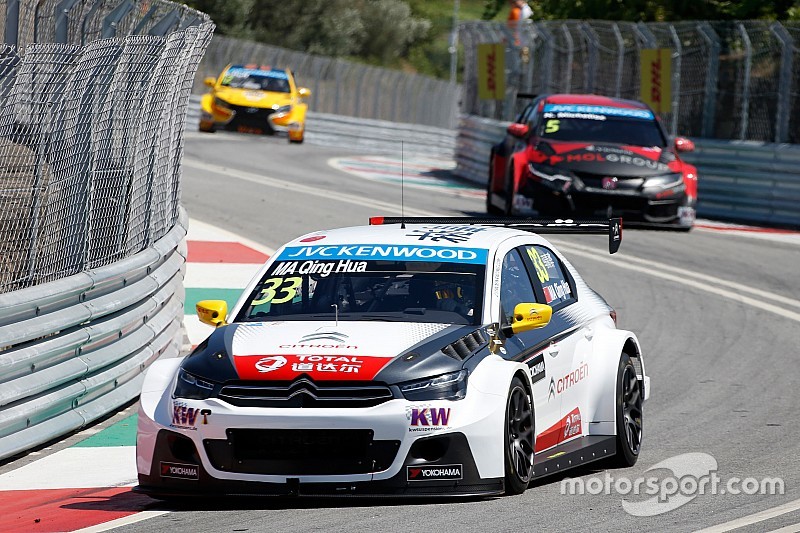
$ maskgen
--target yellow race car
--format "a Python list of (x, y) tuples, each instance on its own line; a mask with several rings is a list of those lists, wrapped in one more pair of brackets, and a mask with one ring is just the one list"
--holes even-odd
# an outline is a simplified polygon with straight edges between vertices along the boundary
[(309, 89), (297, 86), (290, 70), (252, 65), (228, 65), (217, 78), (210, 77), (205, 79), (205, 83), (212, 90), (202, 97), (199, 127), (200, 131), (213, 132), (219, 129), (249, 133), (264, 134), (273, 134), (277, 132), (286, 132), (290, 142), (302, 143), (304, 139), (305, 119), (308, 105), (304, 101), (312, 94)]

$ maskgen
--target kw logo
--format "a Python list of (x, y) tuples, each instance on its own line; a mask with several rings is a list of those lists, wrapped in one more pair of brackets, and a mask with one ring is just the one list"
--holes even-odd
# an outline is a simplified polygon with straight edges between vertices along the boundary
[(411, 426), (448, 426), (450, 415), (450, 408), (414, 408), (411, 412)]
[(174, 426), (178, 426), (195, 428), (199, 411), (197, 408), (191, 408), (184, 405), (174, 404), (173, 406), (172, 423)]

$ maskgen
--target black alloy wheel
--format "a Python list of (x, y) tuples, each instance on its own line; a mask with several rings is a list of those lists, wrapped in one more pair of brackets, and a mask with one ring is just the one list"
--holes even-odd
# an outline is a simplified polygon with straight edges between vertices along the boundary
[(643, 433), (643, 395), (642, 384), (637, 377), (635, 369), (629, 356), (623, 353), (620, 361), (618, 370), (616, 407), (617, 413), (617, 450), (612, 462), (614, 466), (623, 467), (633, 466), (637, 461), (641, 448)]
[(505, 437), (505, 495), (515, 495), (523, 493), (527, 488), (533, 474), (534, 454), (534, 417), (531, 399), (519, 377), (514, 377), (511, 384), (507, 401)]

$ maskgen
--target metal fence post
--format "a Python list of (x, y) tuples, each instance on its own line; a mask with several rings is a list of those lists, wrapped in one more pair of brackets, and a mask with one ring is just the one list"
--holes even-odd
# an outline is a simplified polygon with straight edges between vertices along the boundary
[(564, 91), (568, 93), (571, 92), (572, 84), (572, 66), (574, 58), (574, 41), (567, 25), (563, 22), (561, 29), (565, 37), (565, 40), (567, 44), (567, 65)]
[(681, 62), (683, 51), (681, 41), (673, 24), (669, 24), (670, 34), (676, 49), (676, 51), (673, 55), (674, 62), (673, 66), (672, 83), (672, 109), (671, 132), (673, 136), (677, 134), (677, 125), (679, 113), (681, 82)]
[(613, 22), (612, 26), (615, 37), (617, 41), (618, 48), (617, 63), (615, 87), (615, 97), (621, 97), (622, 79), (622, 74), (624, 67), (624, 58), (625, 48), (623, 39), (621, 33), (617, 24)]
[(6, 18), (4, 32), (4, 40), (6, 44), (16, 47), (18, 43), (19, 13), (20, 4), (19, 0), (7, 0), (6, 9)]
[(180, 23), (181, 18), (177, 11), (178, 10), (172, 10), (150, 29), (148, 33), (149, 35), (158, 36), (166, 36), (176, 26)]
[(752, 47), (750, 39), (745, 27), (742, 23), (737, 23), (737, 27), (741, 35), (745, 50), (745, 64), (741, 116), (739, 140), (745, 140), (748, 126), (749, 114), (750, 82), (751, 75)]
[(130, 0), (126, 0), (121, 3), (103, 20), (101, 38), (108, 38), (116, 36), (117, 28), (117, 24), (129, 13), (133, 10), (134, 6)]
[(701, 130), (701, 137), (713, 137), (715, 119), (716, 107), (717, 86), (719, 74), (719, 70), (720, 40), (716, 33), (708, 22), (698, 23), (698, 31), (708, 45), (708, 63), (704, 93), (703, 118)]
[(68, 13), (79, 0), (62, 0), (56, 7), (54, 15), (55, 21), (55, 43), (68, 43), (68, 29), (69, 22)]
[(587, 44), (587, 54), (588, 56), (586, 76), (586, 92), (590, 93), (594, 92), (596, 71), (598, 64), (598, 55), (599, 43), (592, 29), (587, 22), (580, 23), (580, 29), (584, 36)]
[(774, 22), (769, 29), (777, 36), (781, 43), (781, 65), (779, 75), (777, 105), (775, 121), (776, 121), (775, 134), (774, 142), (778, 143), (782, 143), (787, 141), (789, 128), (789, 122), (791, 115), (791, 92), (793, 57), (793, 39), (786, 29), (778, 22)]

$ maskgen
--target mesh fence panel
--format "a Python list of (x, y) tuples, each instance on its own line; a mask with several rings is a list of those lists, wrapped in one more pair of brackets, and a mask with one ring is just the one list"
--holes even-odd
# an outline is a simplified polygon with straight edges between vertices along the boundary
[[(198, 70), (192, 92), (199, 93), (206, 91), (202, 81), (207, 77), (217, 77), (226, 66), (232, 63), (266, 65), (290, 69), (295, 75), (298, 85), (308, 87), (312, 92), (309, 102), (309, 109), (315, 112), (339, 114), (357, 117), (423, 124), (448, 128), (456, 127), (460, 88), (455, 84), (425, 76), (400, 72), (400, 77), (395, 70), (374, 67), (340, 59), (321, 57), (273, 46), (215, 35), (212, 40)], [(409, 92), (397, 91), (398, 84)], [(428, 102), (418, 102), (417, 98), (423, 98)], [(437, 103), (435, 109), (431, 102)], [(432, 107), (437, 112), (431, 113)]]
[[(640, 84), (640, 52), (646, 48), (666, 48), (672, 51), (672, 99), (670, 110), (660, 115), (670, 133), (726, 139), (744, 139), (784, 142), (798, 142), (800, 127), (800, 59), (798, 51), (800, 24), (762, 21), (723, 22), (689, 21), (674, 23), (638, 23), (603, 21), (540, 21), (520, 27), (520, 38), (504, 23), (470, 22), (459, 25), (459, 39), (464, 47), (464, 65), (463, 112), (511, 121), (524, 103), (513, 101), (517, 92), (545, 93), (568, 92), (598, 94), (639, 100)], [(482, 43), (504, 43), (506, 47), (506, 82), (509, 93), (504, 100), (479, 100), (477, 94), (477, 46)]]
[[(199, 62), (214, 30), (207, 16), (169, 2), (80, 1), (20, 3), (18, 46), (0, 46), (0, 232), (0, 293), (72, 275), (87, 269), (105, 265), (139, 252), (164, 235), (177, 222), (183, 145), (182, 133), (189, 93)], [(186, 28), (166, 35), (130, 35), (98, 40), (103, 31), (110, 32), (109, 19), (116, 22), (112, 32), (147, 26), (146, 13), (164, 14), (161, 21), (156, 17), (150, 27), (162, 32), (183, 24)], [(54, 9), (56, 4), (65, 7), (61, 22)], [(33, 39), (59, 40), (63, 43), (37, 42)]]

